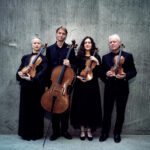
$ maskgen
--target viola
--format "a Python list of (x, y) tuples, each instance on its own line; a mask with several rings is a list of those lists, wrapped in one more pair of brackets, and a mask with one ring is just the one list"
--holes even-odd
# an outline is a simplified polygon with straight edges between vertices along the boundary
[(122, 69), (122, 64), (124, 64), (125, 60), (125, 59), (122, 55), (121, 57), (122, 49), (122, 48), (126, 47), (122, 44), (120, 47), (120, 50), (119, 55), (115, 56), (113, 60), (114, 64), (114, 66), (109, 70), (112, 72), (113, 76), (116, 76), (117, 74), (122, 75), (120, 74), (125, 74), (123, 68)]
[[(92, 80), (93, 76), (93, 70), (97, 64), (97, 63), (89, 58), (88, 60), (87, 58), (85, 65), (86, 67), (81, 71), (80, 75), (82, 78), (83, 79), (88, 81)], [(96, 49), (93, 54), (93, 56), (95, 56), (97, 49)]]
[(40, 50), (38, 54), (36, 55), (34, 55), (31, 57), (28, 65), (22, 68), (21, 72), (25, 75), (28, 74), (32, 77), (34, 77), (36, 74), (36, 68), (42, 61), (42, 57), (41, 59), (40, 54), (44, 52), (47, 47), (47, 42), (44, 47), (41, 49)]
[[(58, 114), (61, 113), (65, 112), (68, 108), (70, 104), (69, 100), (68, 87), (71, 86), (75, 78), (76, 77), (74, 72), (72, 68), (68, 67), (65, 65), (55, 67), (53, 71), (52, 70), (51, 79), (52, 83), (51, 87), (47, 90), (46, 90), (41, 99), (41, 103), (43, 108), (48, 111), (53, 113), (53, 112)], [(72, 41), (72, 45), (70, 45), (69, 50), (67, 54), (66, 59), (68, 59), (71, 52), (73, 48), (76, 48), (77, 44), (76, 46), (75, 41)]]

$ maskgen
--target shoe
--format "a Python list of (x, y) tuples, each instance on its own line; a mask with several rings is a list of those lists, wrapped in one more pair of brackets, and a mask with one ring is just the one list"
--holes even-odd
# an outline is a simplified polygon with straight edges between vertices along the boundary
[(22, 137), (23, 141), (24, 140), (30, 141), (31, 139), (32, 138)]
[(93, 135), (92, 137), (88, 137), (87, 135), (88, 140), (91, 141), (93, 140)]
[(120, 134), (116, 134), (115, 136), (114, 134), (114, 141), (115, 143), (119, 143), (121, 141), (121, 137)]
[[(81, 140), (85, 140), (85, 133), (84, 131), (81, 131), (80, 138)], [(83, 132), (84, 134), (82, 134)]]
[(100, 142), (106, 141), (108, 137), (108, 135), (106, 134), (102, 134), (99, 139)]
[(93, 138), (91, 131), (87, 131), (87, 137), (90, 142), (91, 140), (92, 142)]
[(67, 132), (65, 132), (61, 135), (65, 138), (68, 139), (72, 139), (72, 136)]
[(85, 136), (83, 136), (81, 137), (80, 135), (80, 138), (82, 141), (85, 140)]
[(57, 140), (56, 139), (60, 136), (56, 134), (52, 134), (52, 136), (50, 138), (51, 141)]

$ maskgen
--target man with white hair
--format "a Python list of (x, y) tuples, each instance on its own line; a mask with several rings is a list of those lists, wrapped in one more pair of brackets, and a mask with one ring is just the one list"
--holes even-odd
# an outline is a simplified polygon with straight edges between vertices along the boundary
[(102, 79), (105, 83), (104, 100), (104, 112), (102, 128), (101, 135), (99, 139), (100, 143), (106, 140), (109, 136), (109, 134), (111, 126), (111, 117), (114, 105), (115, 102), (116, 104), (116, 119), (115, 126), (113, 131), (114, 137), (114, 141), (118, 144), (121, 140), (121, 135), (124, 118), (125, 110), (129, 92), (129, 89), (128, 80), (136, 76), (137, 72), (136, 71), (132, 54), (122, 51), (120, 38), (118, 34), (114, 34), (110, 36), (109, 37), (109, 44), (111, 52), (103, 56), (102, 61), (101, 69)]

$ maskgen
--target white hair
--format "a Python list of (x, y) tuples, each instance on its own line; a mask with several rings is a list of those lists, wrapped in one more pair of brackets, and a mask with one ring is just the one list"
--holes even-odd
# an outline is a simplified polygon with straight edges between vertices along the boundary
[(109, 42), (111, 38), (115, 38), (116, 39), (120, 42), (121, 42), (121, 40), (118, 34), (113, 34), (109, 36)]
[(41, 44), (42, 44), (42, 40), (41, 39), (37, 37), (33, 37), (31, 41), (31, 43), (32, 45), (35, 39), (39, 39)]

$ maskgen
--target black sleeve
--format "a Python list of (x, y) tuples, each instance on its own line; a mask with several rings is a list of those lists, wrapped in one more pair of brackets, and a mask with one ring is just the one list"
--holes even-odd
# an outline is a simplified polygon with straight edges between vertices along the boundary
[(72, 49), (70, 55), (69, 59), (70, 61), (71, 67), (76, 73), (76, 58), (74, 49)]
[(97, 60), (98, 58), (99, 64), (98, 66), (97, 64), (93, 70), (94, 76), (99, 77), (100, 77), (101, 63), (101, 57), (98, 55), (96, 55)]
[(46, 57), (48, 62), (48, 66), (46, 78), (46, 82), (45, 86), (49, 88), (52, 82), (50, 79), (51, 73), (51, 69), (50, 71), (51, 62), (50, 64), (51, 61), (50, 50), (49, 46), (46, 51)]
[(127, 62), (126, 66), (127, 64), (127, 69), (125, 70), (126, 74), (126, 79), (129, 80), (134, 77), (135, 77), (137, 73), (134, 62), (132, 54), (130, 54), (128, 59)]
[(23, 78), (22, 80), (18, 74), (19, 70), (20, 72), (24, 66), (25, 56), (23, 56), (21, 60), (21, 65), (20, 65), (18, 70), (17, 71), (16, 76), (16, 80), (20, 81), (23, 80)]
[(108, 70), (107, 71), (108, 66), (107, 68), (107, 63), (105, 61), (105, 57), (103, 56), (102, 58), (102, 62), (100, 66), (100, 68), (99, 75), (102, 81), (105, 82), (106, 82), (106, 73)]

